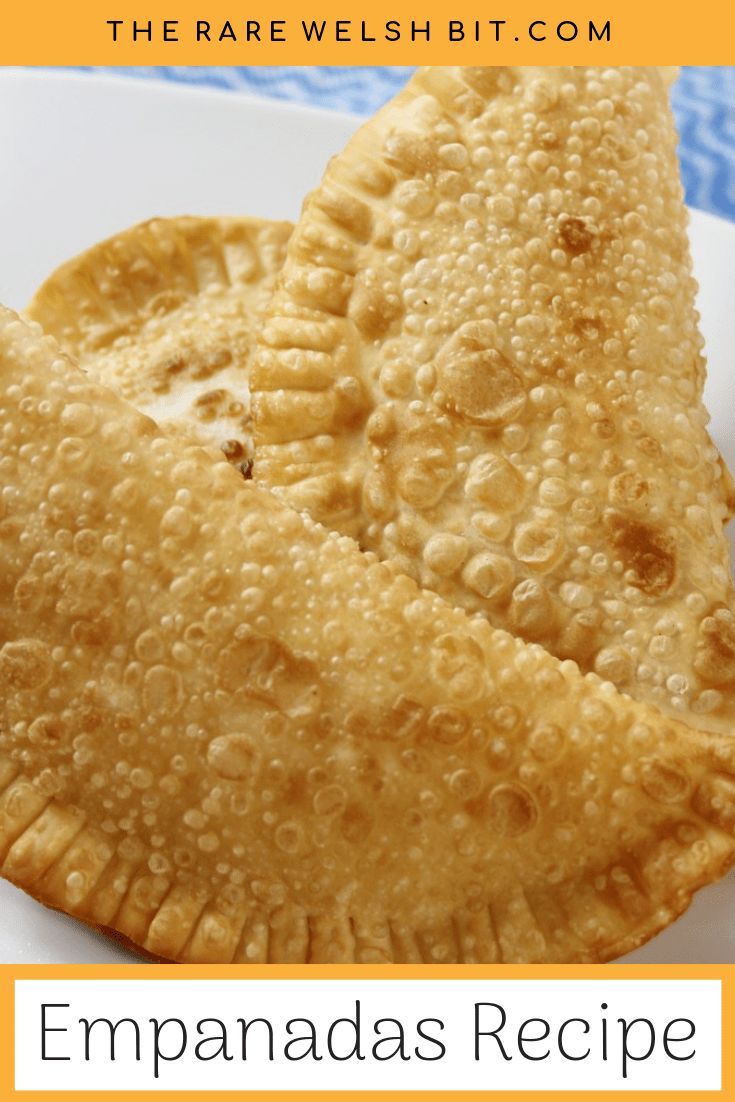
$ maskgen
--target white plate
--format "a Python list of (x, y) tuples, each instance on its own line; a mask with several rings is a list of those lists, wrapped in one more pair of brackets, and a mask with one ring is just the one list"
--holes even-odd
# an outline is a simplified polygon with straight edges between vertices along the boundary
[[(114, 78), (7, 70), (0, 72), (0, 144), (4, 162), (0, 178), (0, 300), (17, 309), (24, 306), (39, 283), (57, 264), (111, 233), (152, 215), (245, 213), (276, 218), (296, 218), (302, 196), (317, 183), (328, 157), (341, 148), (357, 124), (354, 117), (250, 98), (241, 95)], [(692, 213), (691, 238), (700, 290), (699, 302), (709, 355), (708, 407), (713, 411), (712, 433), (728, 461), (735, 468), (735, 373), (732, 369), (735, 325), (731, 288), (735, 285), (735, 226), (696, 211)], [(138, 959), (70, 919), (44, 909), (3, 881), (0, 885), (0, 962), (105, 962)], [(627, 960), (654, 962), (735, 962), (735, 879), (735, 874), (699, 894), (689, 913)]]

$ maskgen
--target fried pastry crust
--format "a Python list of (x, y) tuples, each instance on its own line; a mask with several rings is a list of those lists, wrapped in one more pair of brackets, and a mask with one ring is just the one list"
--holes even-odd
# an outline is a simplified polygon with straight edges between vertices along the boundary
[(329, 526), (349, 534), (455, 604), (544, 647), (692, 725), (732, 734), (735, 715), (735, 607), (723, 522), (733, 509), (732, 483), (706, 431), (707, 415), (701, 400), (704, 370), (666, 75), (655, 69), (559, 68), (424, 69), (332, 159), (319, 186), (304, 205), (251, 367), (258, 478)]
[(153, 956), (182, 961), (597, 961), (622, 953), (654, 934), (685, 907), (693, 890), (724, 872), (733, 860), (733, 741), (696, 733), (546, 653), (462, 612), (283, 503), (201, 449), (184, 444), (79, 371), (39, 329), (0, 309), (0, 860), (3, 875), (44, 901), (97, 926), (112, 928)]
[(102, 242), (63, 265), (49, 277), (36, 294), (27, 311), (92, 377), (115, 389), (130, 402), (168, 428), (201, 443), (214, 445), (249, 476), (252, 461), (252, 434), (250, 420), (247, 365), (257, 320), (271, 294), (292, 227), (290, 223), (231, 217), (211, 218), (180, 217), (147, 221)]

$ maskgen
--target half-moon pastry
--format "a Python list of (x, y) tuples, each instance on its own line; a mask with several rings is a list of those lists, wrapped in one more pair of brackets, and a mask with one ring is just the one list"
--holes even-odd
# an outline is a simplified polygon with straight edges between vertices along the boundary
[(735, 743), (695, 732), (558, 659), (458, 610), (239, 475), (228, 463), (169, 434), (83, 373), (39, 330), (0, 308), (0, 863), (2, 874), (41, 900), (95, 925), (112, 928), (157, 957), (186, 961), (597, 961), (622, 953), (654, 934), (685, 907), (693, 890), (723, 873), (733, 860)]
[(347, 534), (457, 605), (546, 648), (691, 725), (732, 734), (735, 717), (735, 606), (723, 522), (732, 510), (732, 484), (705, 428), (708, 418), (701, 400), (704, 370), (666, 75), (656, 69), (559, 68), (424, 69), (334, 157), (298, 221), (251, 367), (258, 478), (327, 525)]

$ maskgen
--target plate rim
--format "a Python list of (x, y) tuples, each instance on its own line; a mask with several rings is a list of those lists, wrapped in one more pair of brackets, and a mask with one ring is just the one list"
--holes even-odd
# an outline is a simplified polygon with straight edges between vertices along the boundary
[[(28, 68), (20, 66), (0, 67), (0, 86), (18, 84), (44, 85), (50, 80), (83, 88), (96, 84), (141, 95), (149, 94), (183, 98), (208, 99), (245, 104), (253, 108), (269, 110), (276, 114), (302, 115), (325, 122), (352, 123), (356, 126), (370, 118), (371, 114), (359, 114), (263, 95), (239, 88), (223, 88), (200, 84), (194, 85), (153, 75), (131, 77), (115, 73), (59, 67)], [(735, 235), (735, 221), (701, 208), (687, 204), (688, 213), (713, 229), (726, 227), (726, 231)]]
[(9, 66), (0, 68), (0, 85), (14, 83), (44, 84), (51, 80), (57, 80), (66, 84), (83, 86), (95, 82), (115, 89), (138, 90), (137, 95), (145, 92), (184, 97), (206, 97), (220, 100), (245, 102), (256, 108), (272, 108), (290, 113), (301, 113), (324, 120), (336, 119), (357, 124), (364, 121), (371, 115), (353, 113), (275, 97), (263, 96), (245, 89), (216, 87), (202, 84), (195, 85), (152, 75), (130, 77), (114, 73), (103, 73), (95, 71), (82, 71), (65, 67), (31, 68)]

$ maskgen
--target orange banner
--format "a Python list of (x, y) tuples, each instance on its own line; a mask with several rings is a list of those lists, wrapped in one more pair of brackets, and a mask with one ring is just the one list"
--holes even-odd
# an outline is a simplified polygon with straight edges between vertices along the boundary
[(245, 5), (227, 0), (117, 0), (80, 0), (67, 4), (38, 0), (34, 4), (5, 3), (0, 16), (0, 63), (30, 65), (264, 65), (287, 64), (341, 65), (446, 64), (731, 64), (735, 59), (735, 4), (704, 2), (690, 8), (663, 7), (630, 0), (591, 0), (587, 3), (525, 0), (488, 5), (475, 0), (449, 5), (438, 1), (377, 0), (348, 6), (335, 0), (304, 0), (276, 5), (259, 0)]
[[(614, 987), (616, 980), (715, 980), (721, 985), (722, 1051), (722, 1086), (720, 1090), (666, 1090), (650, 1089), (576, 1091), (554, 1089), (501, 1091), (494, 1088), (489, 1074), (486, 1090), (464, 1090), (460, 1081), (452, 1091), (360, 1090), (360, 1072), (355, 1075), (355, 1090), (323, 1090), (259, 1091), (244, 1089), (223, 1091), (228, 1097), (275, 1102), (304, 1099), (313, 1102), (325, 1097), (336, 1102), (417, 1102), (429, 1098), (434, 1102), (483, 1099), (528, 1102), (542, 1098), (579, 1098), (581, 1102), (672, 1102), (704, 1102), (707, 1098), (735, 1102), (735, 1046), (731, 1041), (735, 1027), (735, 965), (501, 966), (316, 966), (192, 966), (138, 965), (98, 966), (0, 966), (0, 1102), (49, 1102), (54, 1098), (82, 1098), (87, 1102), (138, 1102), (143, 1098), (165, 1100), (219, 1096), (219, 1090), (91, 1090), (15, 1090), (15, 1047), (37, 1043), (34, 1037), (13, 1036), (17, 1013), (16, 982), (103, 980), (111, 1014), (121, 1015), (114, 983), (129, 986), (123, 981), (249, 981), (266, 980), (278, 986), (279, 981), (365, 981), (404, 980), (437, 981), (466, 980), (497, 981), (592, 980)], [(63, 1033), (56, 1018), (48, 1036), (59, 1053), (60, 1037)], [(142, 1000), (141, 1021), (157, 1008)], [(52, 1007), (69, 1006), (68, 1002), (53, 1002)], [(637, 1005), (632, 1012), (642, 1013)]]

